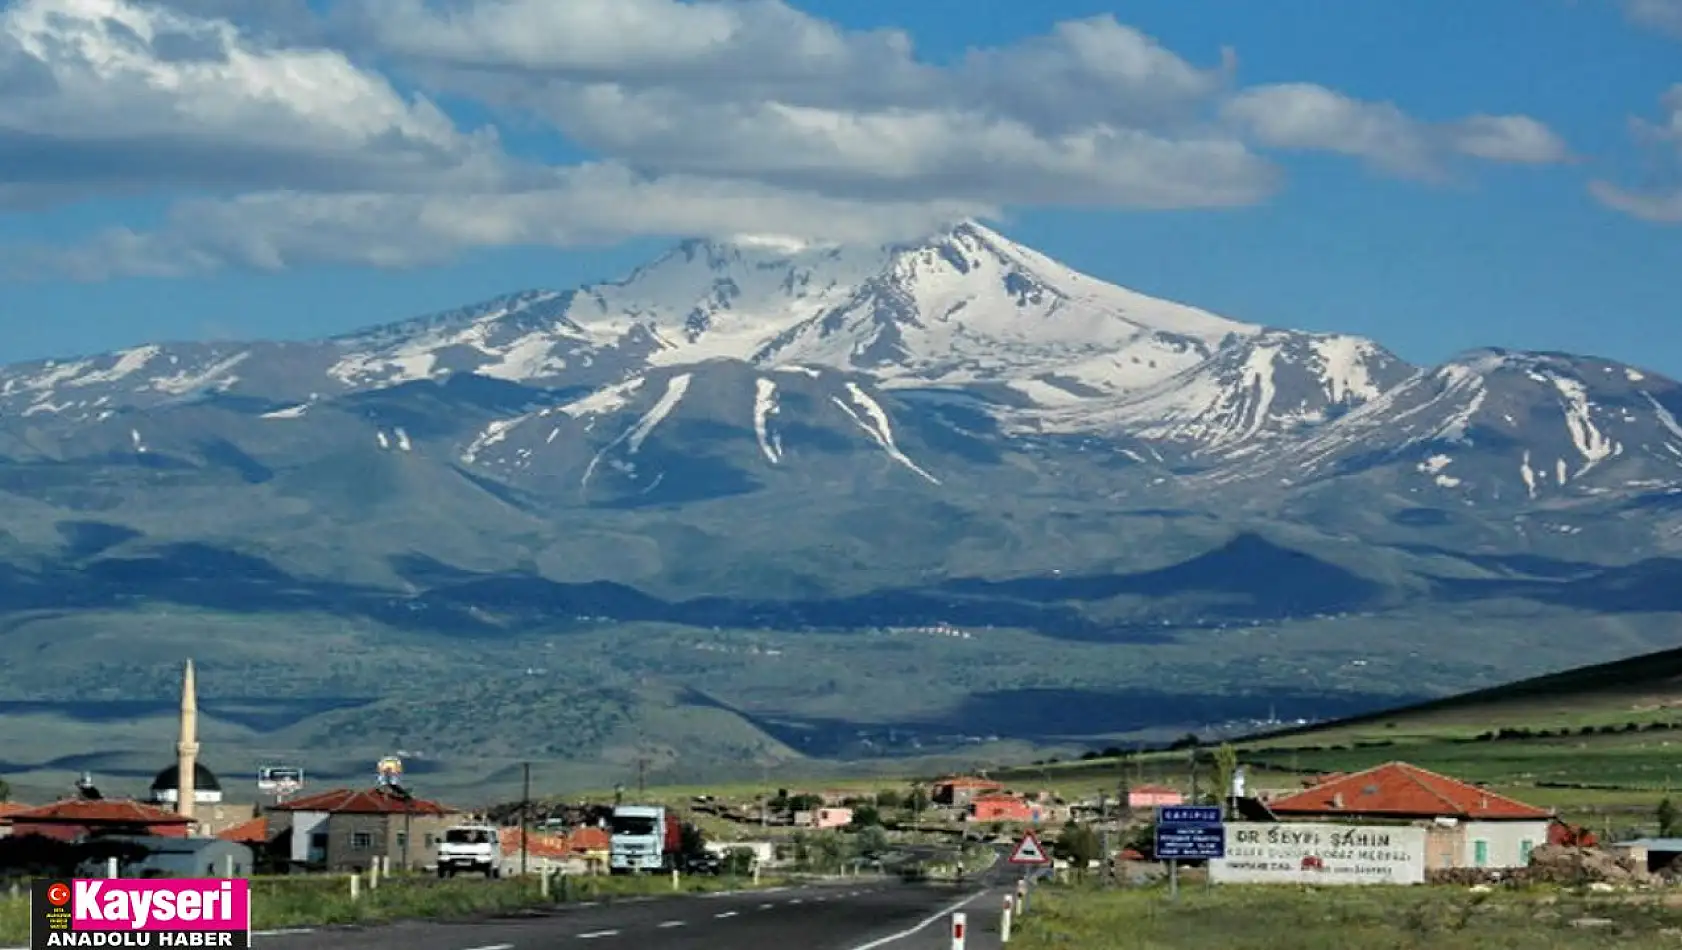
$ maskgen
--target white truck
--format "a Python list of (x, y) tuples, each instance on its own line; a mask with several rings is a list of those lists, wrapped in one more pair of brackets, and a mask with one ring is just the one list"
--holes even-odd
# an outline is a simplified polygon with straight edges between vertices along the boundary
[(490, 879), (503, 877), (505, 858), (502, 845), (502, 829), (494, 825), (483, 823), (465, 823), (446, 828), (438, 842), (437, 874), (440, 878), (451, 877), (461, 872), (479, 873)]

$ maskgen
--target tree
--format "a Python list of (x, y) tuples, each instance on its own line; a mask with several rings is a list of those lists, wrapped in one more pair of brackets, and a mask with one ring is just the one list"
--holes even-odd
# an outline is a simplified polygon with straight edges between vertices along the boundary
[(861, 805), (854, 810), (851, 822), (852, 827), (859, 829), (871, 827), (877, 827), (881, 825), (880, 812), (872, 805)]
[(732, 848), (726, 852), (722, 863), (724, 873), (733, 876), (746, 876), (751, 874), (755, 860), (755, 854), (753, 850), (748, 848)]
[(1225, 803), (1231, 796), (1233, 783), (1238, 767), (1238, 759), (1236, 751), (1230, 744), (1224, 743), (1215, 751), (1216, 785), (1217, 801)]
[(1658, 834), (1662, 837), (1670, 837), (1678, 831), (1678, 811), (1668, 796), (1658, 803), (1655, 816), (1658, 823)]
[(930, 804), (929, 796), (924, 788), (920, 786), (915, 786), (906, 797), (903, 804), (906, 810), (919, 814), (927, 809)]
[(699, 827), (692, 823), (684, 823), (680, 829), (680, 839), (679, 850), (682, 857), (689, 858), (700, 857), (706, 853), (706, 841), (704, 833)]
[(1102, 857), (1102, 846), (1099, 837), (1090, 827), (1070, 821), (1064, 828), (1052, 848), (1054, 855), (1069, 862), (1078, 875), (1084, 875), (1090, 864)]
[(904, 801), (904, 795), (892, 788), (879, 791), (876, 796), (875, 802), (878, 807), (884, 809), (898, 808)]
[(10, 802), (11, 790), (9, 784), (4, 780), (0, 778), (0, 802)]
[(853, 843), (855, 852), (858, 857), (868, 860), (874, 860), (889, 849), (890, 843), (885, 830), (877, 824), (862, 828), (855, 836)]

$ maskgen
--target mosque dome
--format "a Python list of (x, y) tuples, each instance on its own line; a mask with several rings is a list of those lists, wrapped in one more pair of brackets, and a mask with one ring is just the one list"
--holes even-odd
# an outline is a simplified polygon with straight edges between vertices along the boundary
[[(222, 788), (215, 774), (202, 763), (194, 763), (194, 801), (202, 803), (220, 802), (222, 798)], [(172, 764), (158, 773), (151, 786), (151, 797), (154, 802), (176, 803), (179, 797), (179, 764)]]

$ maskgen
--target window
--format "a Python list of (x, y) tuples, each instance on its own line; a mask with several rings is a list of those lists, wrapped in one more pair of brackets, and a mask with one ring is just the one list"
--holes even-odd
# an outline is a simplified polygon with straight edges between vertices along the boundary
[(1474, 840), (1474, 865), (1478, 867), (1484, 867), (1488, 866), (1489, 860), (1489, 842), (1486, 840)]
[(398, 849), (405, 849), (407, 846), (407, 833), (399, 831), (395, 833), (395, 844)]
[(367, 832), (353, 832), (350, 837), (350, 846), (352, 850), (371, 850), (373, 843), (373, 838), (371, 833)]
[(1519, 858), (1520, 857), (1520, 864), (1529, 865), (1531, 854), (1534, 848), (1534, 843), (1528, 839), (1521, 842)]
[(434, 847), (436, 843), (436, 839), (435, 835), (431, 833), (426, 833), (423, 838), (423, 843), (426, 848), (430, 848)]

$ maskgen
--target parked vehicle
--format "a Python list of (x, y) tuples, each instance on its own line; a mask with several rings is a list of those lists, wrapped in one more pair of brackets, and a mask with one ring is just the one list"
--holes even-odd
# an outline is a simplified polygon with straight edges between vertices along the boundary
[(502, 829), (493, 825), (482, 823), (463, 823), (446, 829), (439, 841), (438, 850), (437, 873), (440, 878), (450, 877), (463, 872), (483, 874), (487, 878), (501, 878), (504, 872), (504, 856), (501, 837)]
[(669, 871), (678, 867), (678, 857), (682, 850), (683, 831), (681, 822), (662, 806), (621, 805), (615, 807), (610, 822), (610, 874), (632, 874)]

